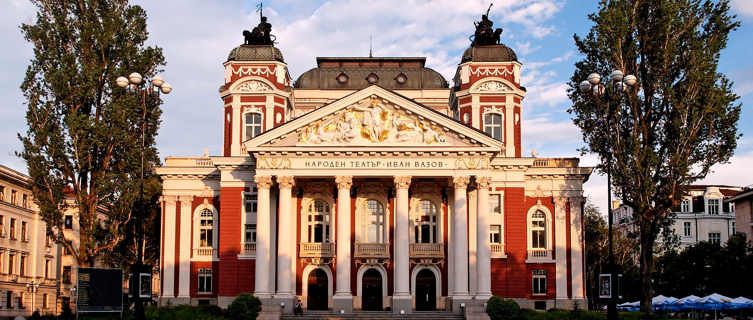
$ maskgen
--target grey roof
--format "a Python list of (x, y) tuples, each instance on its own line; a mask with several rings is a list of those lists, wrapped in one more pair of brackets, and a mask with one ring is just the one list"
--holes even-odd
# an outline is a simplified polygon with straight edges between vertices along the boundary
[(462, 56), (461, 63), (472, 61), (475, 62), (507, 62), (518, 61), (516, 53), (510, 48), (503, 44), (497, 44), (499, 45), (478, 46), (474, 47), (472, 46), (465, 50)]
[(232, 49), (228, 56), (227, 61), (275, 61), (284, 62), (283, 55), (279, 49), (271, 45), (241, 45), (233, 49)]
[[(378, 85), (387, 89), (395, 90), (404, 89), (441, 89), (448, 88), (448, 83), (440, 73), (430, 68), (425, 67), (425, 57), (317, 57), (317, 67), (304, 72), (294, 83), (295, 89), (348, 89), (359, 90), (372, 85)], [(339, 83), (336, 78), (341, 74), (345, 74), (348, 79), (345, 83)], [(378, 77), (378, 81), (371, 83), (366, 79), (373, 73)], [(401, 73), (406, 77), (405, 83), (400, 83), (396, 80)]]

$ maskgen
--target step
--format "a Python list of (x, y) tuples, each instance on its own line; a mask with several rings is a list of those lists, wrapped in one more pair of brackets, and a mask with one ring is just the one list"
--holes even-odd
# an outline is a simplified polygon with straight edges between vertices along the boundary
[(459, 320), (464, 319), (463, 315), (448, 312), (426, 311), (415, 311), (410, 314), (401, 315), (386, 311), (382, 312), (376, 311), (357, 311), (351, 314), (337, 314), (331, 311), (308, 311), (301, 315), (283, 315), (280, 319), (287, 320), (304, 320), (327, 319), (401, 319), (412, 319), (453, 320)]

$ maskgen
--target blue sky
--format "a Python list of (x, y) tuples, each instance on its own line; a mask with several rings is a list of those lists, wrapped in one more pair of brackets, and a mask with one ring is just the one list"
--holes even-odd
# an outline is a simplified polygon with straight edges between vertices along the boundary
[[(265, 11), (294, 78), (315, 65), (315, 56), (366, 56), (369, 49), (369, 36), (373, 35), (374, 56), (426, 56), (428, 66), (438, 70), (450, 81), (473, 29), (473, 23), (488, 6), (489, 1), (423, 1), (401, 0), (368, 1), (348, 0), (313, 1), (282, 0), (265, 2)], [(222, 63), (231, 49), (242, 42), (241, 30), (252, 28), (259, 20), (255, 11), (256, 1), (134, 1), (147, 9), (150, 38), (149, 43), (163, 47), (168, 64), (163, 76), (175, 89), (165, 100), (163, 122), (158, 141), (161, 156), (198, 156), (207, 148), (211, 154), (220, 154), (222, 135), (221, 103), (217, 91), (223, 80)], [(583, 145), (580, 135), (566, 111), (570, 104), (565, 94), (565, 84), (572, 72), (574, 62), (579, 59), (572, 38), (573, 33), (584, 35), (592, 24), (585, 16), (595, 10), (597, 1), (575, 0), (508, 0), (496, 2), (490, 13), (496, 27), (503, 27), (502, 42), (514, 49), (523, 65), (522, 82), (529, 91), (523, 103), (524, 154), (536, 150), (541, 157), (580, 156), (576, 149)], [(13, 154), (22, 147), (15, 135), (25, 130), (25, 106), (19, 87), (32, 54), (31, 47), (21, 36), (18, 25), (34, 21), (34, 8), (26, 0), (10, 0), (10, 5), (0, 12), (0, 42), (5, 46), (0, 61), (0, 163), (25, 173), (25, 164)], [(740, 185), (753, 184), (750, 166), (753, 161), (753, 110), (749, 106), (753, 101), (753, 60), (749, 59), (753, 46), (753, 0), (735, 0), (732, 9), (742, 22), (742, 27), (731, 35), (728, 48), (722, 52), (720, 70), (736, 82), (735, 89), (744, 106), (739, 126), (743, 137), (730, 164), (717, 165), (705, 183)], [(585, 187), (586, 194), (603, 209), (606, 203), (606, 184), (603, 176), (593, 175)], [(582, 165), (594, 165), (595, 157), (586, 154), (582, 160)]]

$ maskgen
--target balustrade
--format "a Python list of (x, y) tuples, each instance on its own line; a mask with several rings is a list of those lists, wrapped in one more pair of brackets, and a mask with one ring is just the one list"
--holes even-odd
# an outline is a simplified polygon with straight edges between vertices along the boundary
[(505, 248), (504, 244), (495, 243), (491, 243), (493, 244), (490, 244), (490, 253), (494, 256), (498, 256), (505, 255)]
[(194, 257), (215, 257), (216, 255), (216, 250), (213, 248), (195, 248), (193, 254)]
[(389, 252), (387, 243), (355, 243), (355, 252), (354, 257), (359, 258), (389, 258)]
[(300, 257), (305, 258), (327, 258), (334, 257), (335, 243), (301, 243), (299, 253)]
[(553, 255), (553, 250), (539, 249), (535, 249), (531, 250), (528, 250), (528, 258), (531, 259), (552, 259)]
[(443, 243), (410, 243), (410, 252), (409, 254), (411, 258), (443, 258), (444, 256)]
[(256, 251), (256, 243), (244, 243), (243, 246), (243, 254), (248, 255), (255, 255)]

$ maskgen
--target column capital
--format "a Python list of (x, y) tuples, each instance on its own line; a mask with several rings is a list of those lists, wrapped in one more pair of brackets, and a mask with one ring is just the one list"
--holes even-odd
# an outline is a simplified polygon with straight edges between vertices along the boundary
[(452, 180), (455, 187), (455, 189), (466, 189), (469, 182), (470, 181), (469, 176), (453, 176)]
[[(295, 184), (294, 177), (292, 176), (277, 176), (277, 182), (280, 188), (283, 189), (291, 189)], [(258, 185), (258, 180), (257, 183)]]
[(181, 195), (177, 197), (180, 202), (181, 200), (181, 203), (192, 202), (194, 198), (194, 196), (192, 195)]
[(412, 176), (395, 176), (394, 178), (394, 182), (397, 189), (408, 189), (410, 185)]
[(256, 182), (258, 190), (259, 189), (268, 189), (271, 187), (272, 183), (272, 177), (270, 176), (256, 176), (255, 175), (254, 180)]
[(476, 182), (479, 189), (488, 189), (490, 185), (491, 181), (491, 177), (487, 176), (476, 176)]
[(352, 185), (352, 176), (335, 176), (335, 181), (338, 187), (338, 189), (349, 189)]
[(167, 204), (165, 205), (175, 205), (178, 200), (178, 197), (174, 195), (166, 195), (161, 197), (162, 201), (163, 201)]

